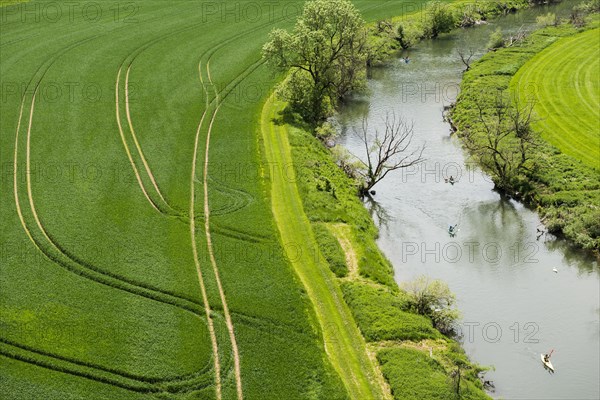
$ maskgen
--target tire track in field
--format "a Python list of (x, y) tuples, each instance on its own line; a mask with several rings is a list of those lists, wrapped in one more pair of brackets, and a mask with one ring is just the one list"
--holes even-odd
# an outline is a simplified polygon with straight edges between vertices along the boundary
[(211, 315), (211, 308), (208, 299), (202, 271), (200, 264), (196, 240), (195, 198), (195, 182), (197, 162), (198, 147), (201, 129), (209, 108), (209, 94), (202, 78), (201, 64), (199, 64), (198, 71), (202, 85), (206, 95), (205, 109), (203, 113), (196, 132), (194, 142), (193, 158), (191, 167), (190, 190), (189, 220), (191, 244), (197, 274), (208, 324), (213, 354), (213, 358), (215, 375), (215, 388), (217, 400), (222, 398), (220, 363), (219, 357), (218, 346)]
[[(187, 375), (164, 379), (148, 378), (138, 376), (117, 370), (47, 353), (0, 338), (1, 342), (13, 347), (33, 353), (40, 354), (45, 357), (69, 363), (81, 367), (115, 375), (121, 378), (138, 381), (140, 384), (178, 382), (179, 387), (176, 391), (185, 391), (186, 389), (183, 385), (195, 384), (188, 377), (194, 376), (193, 381), (202, 376), (202, 371)], [(121, 382), (109, 377), (95, 375), (92, 373), (79, 371), (69, 367), (62, 366), (60, 367), (51, 362), (41, 361), (29, 355), (18, 354), (0, 348), (0, 354), (10, 358), (33, 364), (38, 366), (124, 388), (130, 390), (142, 392), (156, 392), (164, 389), (143, 387)], [(26, 147), (26, 166), (28, 199), (32, 214), (40, 230), (44, 236), (51, 244), (55, 245), (43, 227), (35, 208), (32, 193), (30, 159), (31, 161), (31, 131), (36, 99), (41, 81), (54, 61), (48, 65), (35, 87), (29, 112), (29, 120), (27, 128)], [(36, 247), (53, 262), (55, 262), (41, 247), (37, 240), (33, 236), (26, 222), (21, 208), (18, 189), (18, 170), (19, 136), (22, 124), (25, 99), (25, 94), (22, 98), (15, 137), (13, 189), (18, 217), (27, 235)], [(195, 385), (191, 390), (197, 390), (199, 386)], [(43, 65), (38, 68), (38, 72), (42, 69)], [(191, 382), (186, 383), (186, 379)], [(60, 253), (59, 248), (55, 246)]]
[[(241, 371), (239, 353), (237, 342), (234, 329), (225, 294), (222, 285), (219, 272), (214, 253), (210, 228), (210, 209), (208, 193), (208, 178), (209, 156), (211, 133), (219, 110), (222, 104), (219, 97), (219, 93), (215, 90), (215, 94), (216, 106), (214, 111), (208, 128), (206, 137), (205, 154), (203, 173), (204, 207), (205, 234), (210, 261), (212, 266), (223, 309), (226, 325), (229, 333), (232, 349), (234, 361), (234, 368), (237, 396), (239, 400), (243, 400), (243, 391), (241, 379)], [(210, 61), (208, 61), (206, 67), (208, 79), (211, 86), (215, 88), (210, 71)], [(194, 168), (192, 176), (192, 186), (194, 185), (195, 171), (195, 159), (194, 162)], [(199, 71), (201, 76), (201, 70), (199, 65)]]
[[(201, 86), (206, 95), (205, 108), (198, 125), (195, 137), (190, 182), (190, 195), (189, 216), (190, 232), (193, 254), (198, 278), (206, 311), (209, 318), (211, 309), (209, 304), (197, 247), (196, 236), (197, 231), (195, 209), (196, 198), (195, 185), (198, 181), (197, 174), (197, 164), (200, 134), (210, 107), (215, 103), (215, 108), (208, 129), (203, 172), (204, 212), (204, 224), (208, 250), (223, 309), (226, 324), (230, 338), (234, 363), (234, 371), (236, 383), (236, 391), (239, 400), (243, 400), (243, 391), (241, 381), (241, 371), (238, 346), (228, 306), (215, 259), (210, 231), (210, 208), (208, 200), (208, 157), (210, 141), (210, 135), (218, 112), (221, 106), (220, 93), (212, 81), (210, 73), (210, 58), (225, 42), (221, 42), (221, 46), (217, 45), (210, 54), (206, 69), (210, 86), (214, 88), (215, 96), (210, 100), (208, 87), (203, 77), (202, 70), (202, 59), (198, 65), (198, 74)], [(213, 358), (215, 362), (215, 375), (217, 399), (221, 399), (222, 395), (218, 346), (214, 330), (210, 328), (211, 323), (209, 319), (209, 328), (213, 350)], [(225, 92), (224, 98), (249, 74), (255, 70), (263, 62), (257, 62), (248, 68), (236, 78), (232, 80), (222, 92)], [(243, 78), (235, 82), (238, 77)], [(205, 56), (207, 50), (201, 57)]]
[[(170, 214), (179, 217), (186, 217), (181, 212), (169, 204), (159, 187), (157, 182), (147, 162), (134, 130), (130, 115), (128, 97), (128, 83), (129, 73), (133, 63), (137, 57), (153, 45), (161, 41), (191, 29), (205, 25), (204, 23), (197, 23), (162, 36), (152, 39), (141, 46), (128, 55), (121, 65), (117, 77), (117, 88), (119, 85), (119, 78), (126, 60), (133, 55), (126, 72), (125, 84), (126, 112), (130, 132), (135, 144), (138, 153), (144, 165), (147, 175), (159, 197), (163, 202), (174, 214), (161, 210), (158, 203), (152, 199), (148, 191), (144, 185), (143, 180), (131, 156), (131, 152), (123, 135), (121, 135), (129, 159), (139, 184), (145, 196), (155, 210), (161, 213), (169, 215)], [(234, 35), (218, 42), (214, 46), (207, 49), (201, 55), (201, 59), (208, 53), (213, 54), (219, 48), (239, 38), (255, 32), (272, 24), (272, 22), (268, 22), (260, 25)], [(274, 22), (282, 21), (286, 18), (282, 17), (273, 21)], [(120, 130), (123, 128), (119, 119), (118, 120)], [(211, 104), (215, 101), (213, 97)], [(117, 117), (120, 118), (120, 112)], [(118, 94), (118, 87), (116, 91)]]
[[(81, 370), (86, 370), (86, 378), (117, 386), (122, 386), (124, 382), (133, 387), (129, 390), (142, 391), (190, 392), (210, 385), (212, 370), (209, 363), (203, 368), (193, 373), (165, 378), (143, 376), (85, 361), (74, 358), (56, 354), (27, 345), (20, 344), (8, 339), (0, 338), (0, 354), (29, 363), (69, 374), (77, 374)], [(40, 363), (40, 359), (49, 359), (47, 363)]]
[[(141, 389), (135, 386), (127, 385), (109, 378), (101, 378), (85, 373), (80, 373), (68, 368), (60, 368), (50, 363), (41, 362), (30, 357), (20, 355), (16, 355), (6, 351), (0, 351), (0, 353), (8, 357), (30, 363), (47, 368), (83, 377), (101, 382), (118, 386), (131, 390), (147, 392), (157, 390)], [(47, 354), (40, 353), (40, 351), (22, 346), (0, 338), (0, 341), (14, 347), (17, 347), (55, 359), (120, 376), (127, 379), (136, 380), (143, 383), (159, 382), (150, 378), (146, 378), (122, 372), (115, 369), (110, 369), (68, 358)], [(38, 91), (39, 83), (35, 89), (32, 100), (29, 116), (29, 123), (27, 129), (27, 146), (26, 150), (27, 164), (26, 168), (27, 176), (28, 198), (32, 213), (36, 222), (47, 240), (51, 241), (46, 232), (43, 228), (35, 210), (35, 206), (31, 194), (31, 181), (30, 156), (31, 130), (35, 106), (35, 102)], [(18, 136), (21, 124), (25, 98), (24, 96), (21, 103), (20, 117), (17, 127), (17, 134), (15, 144), (15, 157), (14, 164), (15, 168), (14, 181), (14, 193), (19, 217), (27, 234), (37, 248), (45, 254), (38, 243), (33, 237), (26, 223), (20, 206), (17, 175), (18, 167)], [(180, 381), (186, 377), (175, 377), (175, 378), (160, 380), (161, 382)]]
[(161, 212), (157, 205), (151, 198), (148, 193), (142, 180), (141, 176), (132, 156), (131, 152), (127, 143), (123, 128), (121, 122), (120, 109), (119, 88), (120, 78), (122, 70), (123, 65), (122, 64), (118, 71), (115, 88), (115, 93), (116, 115), (117, 122), (119, 133), (129, 161), (139, 185), (144, 195), (144, 196), (155, 210), (160, 213)]
[[(72, 272), (101, 284), (173, 306), (180, 308), (198, 315), (197, 307), (201, 304), (195, 300), (153, 287), (116, 274), (105, 271), (75, 257), (60, 246), (45, 229), (37, 213), (33, 199), (31, 183), (30, 152), (29, 148), (30, 144), (31, 128), (36, 97), (39, 86), (48, 70), (60, 56), (75, 47), (97, 37), (93, 36), (63, 48), (57, 53), (54, 58), (42, 63), (32, 77), (22, 98), (21, 107), (15, 138), (14, 169), (13, 174), (14, 194), (17, 213), (23, 229), (36, 248), (52, 262)], [(18, 160), (20, 134), (27, 92), (31, 93), (30, 87), (33, 87), (33, 95), (31, 104), (26, 152), (29, 156), (26, 166), (28, 183), (27, 187), (29, 204), (33, 206), (31, 211), (37, 225), (45, 240), (62, 256), (69, 260), (70, 264), (51, 255), (38, 238), (33, 233), (26, 222), (20, 202), (18, 177), (19, 173)]]

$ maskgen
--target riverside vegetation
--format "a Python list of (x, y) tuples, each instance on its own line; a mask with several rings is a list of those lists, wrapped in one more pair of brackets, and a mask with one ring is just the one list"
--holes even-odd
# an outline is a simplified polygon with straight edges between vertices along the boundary
[[(523, 40), (510, 47), (491, 52), (485, 56), (465, 73), (461, 86), (461, 93), (452, 114), (453, 121), (467, 148), (480, 150), (488, 144), (490, 136), (487, 127), (499, 125), (497, 117), (498, 103), (494, 98), (502, 97), (506, 103), (528, 105), (532, 118), (525, 128), (531, 135), (527, 151), (527, 162), (515, 168), (508, 168), (508, 173), (503, 177), (490, 158), (491, 152), (477, 151), (471, 153), (492, 177), (500, 189), (536, 207), (549, 232), (561, 233), (580, 247), (598, 253), (600, 248), (600, 179), (598, 162), (600, 141), (598, 129), (598, 93), (599, 19), (597, 14), (585, 15), (598, 10), (598, 1), (590, 1), (575, 8), (570, 21), (553, 21), (550, 26), (536, 31)], [(519, 138), (513, 129), (498, 147), (500, 154), (518, 153)], [(509, 166), (509, 159), (505, 156), (500, 166)]]
[[(284, 209), (293, 210), (311, 223), (312, 233), (304, 234), (314, 237), (319, 247), (318, 255), (329, 263), (328, 280), (336, 276), (345, 301), (367, 343), (368, 352), (376, 359), (395, 399), (450, 398), (487, 398), (479, 375), (483, 369), (470, 363), (458, 343), (438, 330), (451, 334), (452, 324), (458, 315), (452, 307), (454, 298), (441, 282), (421, 281), (421, 289), (438, 287), (446, 289), (447, 296), (441, 295), (445, 291), (433, 292), (445, 314), (436, 319), (433, 314), (434, 305), (429, 298), (421, 305), (416, 297), (398, 287), (394, 280), (391, 265), (381, 253), (375, 241), (378, 233), (368, 212), (357, 195), (362, 183), (347, 176), (333, 153), (322, 143), (330, 139), (331, 128), (324, 122), (342, 96), (339, 88), (350, 88), (346, 93), (361, 88), (371, 53), (366, 33), (361, 29), (345, 30), (336, 24), (352, 19), (351, 27), (365, 26), (356, 11), (347, 1), (310, 1), (293, 32), (273, 31), (270, 42), (265, 45), (263, 54), (269, 65), (282, 72), (292, 70), (276, 92), (287, 104), (269, 99), (263, 111), (263, 139), (268, 162), (272, 164), (276, 157), (273, 148), (278, 147), (283, 154), (289, 153), (294, 166), (294, 181), (282, 183), (275, 173), (274, 182), (290, 186), (288, 197), (294, 198), (299, 195), (302, 205), (291, 208), (280, 203), (280, 194), (274, 192), (274, 213), (286, 221)], [(350, 69), (357, 81), (347, 82), (348, 76), (339, 73)], [(407, 379), (403, 378), (407, 367), (419, 370)], [(292, 237), (293, 233), (280, 226), (282, 236)], [(337, 64), (349, 59), (352, 63), (336, 69)], [(330, 61), (322, 65), (319, 54)], [(355, 46), (344, 46), (345, 41)]]

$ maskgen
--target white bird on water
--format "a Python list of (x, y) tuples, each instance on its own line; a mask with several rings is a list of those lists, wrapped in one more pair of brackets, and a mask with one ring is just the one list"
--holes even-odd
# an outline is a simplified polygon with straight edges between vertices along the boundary
[(558, 273), (558, 269), (555, 267), (554, 269), (553, 267), (553, 272), (556, 273)]

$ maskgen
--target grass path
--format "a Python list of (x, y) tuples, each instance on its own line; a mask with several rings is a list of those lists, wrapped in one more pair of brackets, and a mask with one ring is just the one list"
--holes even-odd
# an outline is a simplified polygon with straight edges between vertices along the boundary
[(343, 298), (340, 290), (328, 266), (322, 257), (316, 257), (318, 249), (301, 201), (294, 179), (290, 179), (290, 169), (285, 167), (292, 165), (291, 149), (287, 137), (286, 127), (273, 122), (282, 108), (281, 103), (275, 103), (271, 97), (266, 103), (262, 111), (261, 124), (266, 160), (270, 168), (272, 210), (280, 233), (283, 246), (312, 303), (324, 337), (325, 349), (331, 362), (343, 381), (352, 399), (368, 400), (385, 398), (377, 380), (376, 369), (366, 351), (366, 345)]
[(517, 91), (522, 100), (535, 99), (535, 110), (540, 120), (536, 124), (545, 139), (565, 153), (574, 157), (595, 168), (600, 168), (600, 76), (598, 59), (600, 58), (600, 29), (595, 29), (561, 39), (538, 54), (521, 67), (511, 82), (511, 90)]
[(347, 279), (352, 280), (358, 279), (359, 277), (358, 257), (351, 242), (351, 228), (345, 224), (328, 224), (328, 227), (338, 241), (344, 252), (345, 256), (346, 264), (348, 268), (348, 274)]
[[(353, 242), (352, 233), (352, 229), (349, 225), (341, 223), (337, 223), (333, 224), (328, 224), (328, 227), (338, 241), (344, 252), (347, 268), (348, 266), (348, 276), (342, 279), (353, 281), (361, 280), (359, 273), (358, 257)], [(367, 344), (366, 350), (369, 358), (378, 371), (376, 378), (383, 394), (390, 394), (384, 398), (392, 400), (391, 389), (382, 372), (376, 357), (377, 348), (372, 345)], [(377, 285), (374, 283), (368, 283), (371, 285)]]

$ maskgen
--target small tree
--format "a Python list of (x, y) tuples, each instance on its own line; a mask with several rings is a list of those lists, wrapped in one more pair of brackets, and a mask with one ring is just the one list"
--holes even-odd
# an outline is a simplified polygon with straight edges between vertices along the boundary
[(481, 165), (493, 175), (497, 186), (501, 189), (506, 189), (509, 185), (511, 180), (528, 167), (532, 162), (531, 148), (536, 145), (536, 135), (531, 126), (533, 119), (533, 109), (535, 104), (532, 100), (525, 105), (521, 105), (518, 99), (512, 100), (500, 92), (494, 95), (485, 94), (475, 102), (480, 134), (476, 134), (472, 132), (466, 132), (464, 143)]
[(383, 133), (376, 129), (373, 136), (369, 132), (367, 121), (364, 117), (361, 132), (355, 132), (362, 142), (365, 149), (365, 160), (357, 157), (361, 166), (357, 171), (363, 179), (363, 184), (360, 191), (362, 195), (368, 195), (370, 189), (382, 180), (392, 171), (416, 165), (424, 161), (422, 156), (426, 145), (410, 149), (414, 133), (413, 125), (407, 123), (401, 118), (396, 118), (395, 114), (387, 113), (385, 120), (385, 129)]
[(414, 46), (416, 44), (423, 38), (423, 33), (419, 26), (413, 23), (408, 22), (398, 25), (397, 30), (397, 34), (396, 38), (400, 45), (403, 49), (407, 49)]
[(291, 71), (290, 75), (278, 92), (307, 122), (316, 125), (325, 120), (340, 99), (352, 91), (364, 87), (366, 82), (367, 38), (363, 20), (354, 5), (349, 0), (311, 0), (306, 2), (302, 14), (291, 33), (281, 29), (275, 29), (270, 34), (270, 41), (263, 46), (263, 57), (269, 66), (281, 72)]
[(370, 28), (367, 41), (367, 66), (371, 66), (384, 63), (398, 47), (398, 43), (396, 39), (394, 27), (391, 21), (381, 20)]
[(554, 13), (549, 13), (545, 15), (541, 15), (536, 18), (536, 24), (540, 27), (544, 28), (542, 27), (554, 26), (558, 25), (560, 21), (556, 16)]
[(454, 307), (456, 299), (454, 294), (450, 290), (447, 284), (439, 280), (431, 280), (425, 276), (421, 276), (413, 281), (408, 282), (402, 285), (409, 297), (409, 304), (413, 310), (422, 315), (430, 317), (435, 327), (443, 333), (448, 334), (454, 332), (454, 324), (460, 317), (459, 311)]
[(488, 49), (497, 49), (503, 47), (505, 43), (501, 28), (498, 28), (493, 32), (491, 34), (487, 45)]
[(435, 38), (439, 36), (439, 34), (449, 32), (456, 26), (457, 20), (450, 8), (446, 5), (438, 1), (435, 1), (427, 4), (426, 11), (425, 20), (424, 24), (426, 35), (431, 38)]
[(476, 50), (471, 47), (467, 49), (463, 48), (459, 48), (457, 51), (462, 63), (465, 65), (465, 72), (470, 70), (471, 61), (473, 57), (474, 57), (476, 53), (475, 51)]

